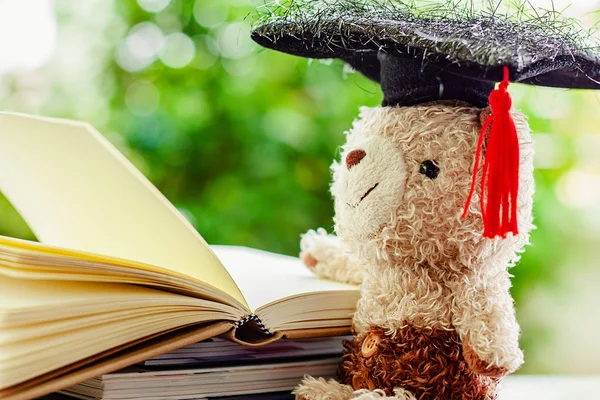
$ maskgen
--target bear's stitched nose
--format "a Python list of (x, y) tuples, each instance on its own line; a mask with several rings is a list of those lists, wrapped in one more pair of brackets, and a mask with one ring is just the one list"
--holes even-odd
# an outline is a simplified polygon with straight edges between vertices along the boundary
[(366, 156), (366, 152), (361, 149), (357, 149), (359, 150), (354, 150), (348, 153), (347, 157), (346, 158), (346, 163), (347, 169), (351, 169), (354, 166), (360, 163), (362, 159)]

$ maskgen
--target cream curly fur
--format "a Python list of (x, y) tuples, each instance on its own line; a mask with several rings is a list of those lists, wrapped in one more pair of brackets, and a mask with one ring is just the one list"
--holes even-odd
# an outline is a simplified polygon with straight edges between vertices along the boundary
[(333, 379), (326, 381), (322, 378), (317, 379), (309, 376), (306, 376), (301, 384), (294, 390), (292, 394), (296, 395), (296, 399), (303, 400), (342, 400), (346, 399), (363, 400), (383, 400), (387, 399), (404, 400), (417, 400), (412, 394), (400, 388), (394, 391), (394, 396), (390, 397), (380, 390), (370, 391), (365, 389), (356, 391), (350, 386), (341, 384)]
[(350, 399), (355, 391), (350, 386), (341, 384), (333, 379), (326, 381), (322, 378), (315, 379), (315, 378), (306, 375), (302, 383), (296, 387), (292, 394), (296, 395), (296, 399), (313, 400), (337, 400)]
[[(512, 372), (523, 363), (523, 355), (518, 346), (519, 329), (511, 296), (508, 268), (515, 264), (528, 241), (532, 226), (533, 168), (533, 148), (528, 125), (521, 114), (513, 112), (520, 143), (520, 185), (518, 201), (518, 222), (520, 234), (503, 239), (482, 238), (483, 227), (478, 195), (474, 197), (466, 220), (460, 217), (468, 194), (477, 140), (481, 124), (479, 120), (481, 109), (456, 102), (437, 102), (408, 107), (387, 107), (363, 108), (347, 138), (340, 161), (332, 165), (334, 180), (331, 190), (335, 200), (335, 231), (342, 240), (337, 240), (321, 231), (309, 233), (303, 238), (303, 252), (312, 254), (317, 260), (316, 274), (338, 280), (359, 282), (362, 277), (361, 295), (354, 318), (354, 324), (358, 334), (373, 325), (385, 328), (390, 336), (408, 323), (414, 326), (457, 330), (462, 342), (466, 341), (481, 360)], [(440, 168), (439, 176), (433, 180), (418, 172), (424, 160), (434, 160)], [(366, 149), (367, 156), (357, 165), (348, 169), (344, 161), (347, 154), (354, 149)], [(380, 183), (361, 201), (357, 202), (376, 182)], [(329, 251), (325, 249), (328, 243), (336, 243)], [(410, 398), (400, 393), (396, 398)]]
[(320, 277), (346, 283), (359, 284), (362, 282), (364, 266), (350, 253), (346, 249), (340, 238), (334, 235), (328, 235), (322, 227), (316, 230), (310, 230), (301, 237), (301, 252), (300, 257), (303, 258), (307, 253), (316, 259), (317, 263), (312, 269), (314, 273)]

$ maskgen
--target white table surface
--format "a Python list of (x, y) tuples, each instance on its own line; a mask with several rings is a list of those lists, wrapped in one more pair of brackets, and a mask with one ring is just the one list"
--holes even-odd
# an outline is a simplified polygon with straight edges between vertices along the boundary
[(498, 400), (600, 400), (600, 376), (579, 376), (575, 375), (571, 376), (525, 375), (516, 375), (505, 378), (501, 385)]

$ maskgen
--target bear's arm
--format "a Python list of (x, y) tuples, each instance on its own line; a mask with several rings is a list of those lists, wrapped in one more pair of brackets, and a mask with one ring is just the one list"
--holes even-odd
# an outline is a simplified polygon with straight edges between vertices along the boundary
[(347, 250), (344, 246), (340, 238), (334, 235), (328, 235), (322, 227), (316, 230), (310, 230), (301, 237), (301, 251), (300, 256), (306, 266), (310, 269), (318, 276), (323, 278), (345, 283), (358, 284), (362, 283), (363, 269), (359, 263)]
[(520, 329), (516, 319), (513, 301), (509, 291), (510, 283), (508, 271), (489, 271), (484, 275), (465, 277), (452, 283), (453, 301), (452, 306), (453, 324), (458, 333), (463, 344), (463, 354), (471, 369), (477, 372), (492, 376), (501, 376), (513, 372), (520, 367), (523, 362), (523, 355), (518, 343)]

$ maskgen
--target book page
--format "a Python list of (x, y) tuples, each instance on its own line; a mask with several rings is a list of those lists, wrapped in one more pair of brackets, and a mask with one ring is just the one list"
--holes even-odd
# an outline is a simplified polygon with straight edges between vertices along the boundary
[[(303, 265), (299, 258), (286, 256), (249, 248), (232, 246), (211, 246), (240, 288), (252, 311), (283, 299), (299, 295), (320, 292), (350, 291), (358, 292), (358, 288), (352, 285), (321, 279), (317, 277)], [(321, 308), (326, 309), (329, 305), (323, 304)]]
[(243, 314), (236, 309), (222, 304), (139, 286), (116, 283), (105, 283), (17, 279), (0, 274), (0, 390), (81, 360), (140, 339), (194, 324), (212, 324), (218, 321), (237, 321)]
[[(73, 281), (43, 280), (17, 279), (6, 276), (0, 275), (0, 316), (0, 327), (5, 328), (11, 327), (11, 320), (17, 319), (16, 327), (34, 323), (43, 324), (49, 321), (81, 317), (86, 314), (95, 315), (117, 310), (110, 308), (111, 304), (118, 304), (118, 310), (122, 310), (127, 308), (132, 301), (143, 304), (148, 300), (161, 304), (175, 304), (178, 300), (185, 303), (186, 298), (175, 294), (140, 286), (116, 283), (104, 283), (88, 282), (84, 283)], [(0, 339), (5, 332), (0, 328)], [(77, 313), (72, 312), (75, 307), (79, 308)], [(35, 316), (36, 320), (27, 320)]]
[(88, 124), (55, 119), (48, 119), (16, 114), (0, 113), (0, 189), (18, 211), (41, 242), (70, 249), (125, 259), (157, 266), (180, 273), (218, 288), (242, 303), (246, 303), (239, 289), (200, 235), (164, 196), (106, 139)]

